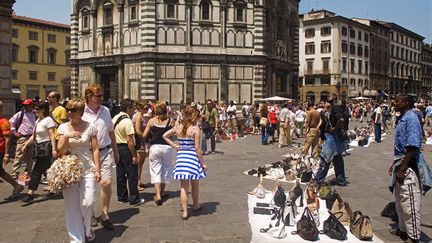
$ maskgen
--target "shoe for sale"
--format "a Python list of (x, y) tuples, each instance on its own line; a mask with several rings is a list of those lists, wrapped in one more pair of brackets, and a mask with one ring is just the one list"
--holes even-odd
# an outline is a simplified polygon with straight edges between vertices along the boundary
[(21, 202), (28, 203), (32, 202), (34, 199), (34, 195), (29, 194), (28, 193), (25, 197), (20, 200)]
[(95, 216), (92, 216), (91, 221), (91, 227), (97, 227), (99, 222), (100, 218), (96, 218)]
[(101, 216), (100, 219), (101, 224), (105, 229), (110, 231), (114, 229), (114, 225), (112, 223), (109, 218), (105, 220), (104, 219), (103, 221)]

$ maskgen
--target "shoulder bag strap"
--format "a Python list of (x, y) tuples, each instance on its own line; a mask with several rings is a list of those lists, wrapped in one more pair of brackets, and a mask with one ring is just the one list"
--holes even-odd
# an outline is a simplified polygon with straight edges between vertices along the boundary
[(19, 111), (21, 112), (20, 116), (18, 118), (15, 123), (15, 131), (18, 132), (18, 130), (21, 125), (23, 121), (24, 115), (25, 114), (24, 110)]
[(114, 125), (114, 130), (116, 127), (123, 119), (128, 118), (128, 116), (126, 115), (121, 115), (116, 121)]
[(49, 112), (49, 117), (51, 117), (53, 121), (57, 124), (57, 127), (60, 125), (54, 117), (53, 118), (52, 111)]

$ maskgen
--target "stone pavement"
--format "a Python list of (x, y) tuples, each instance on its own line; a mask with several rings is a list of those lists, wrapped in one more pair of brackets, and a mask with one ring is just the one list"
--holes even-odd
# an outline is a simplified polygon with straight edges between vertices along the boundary
[[(224, 153), (205, 156), (209, 168), (208, 177), (200, 182), (200, 199), (204, 204), (204, 210), (199, 213), (191, 213), (188, 221), (181, 220), (179, 200), (179, 183), (175, 181), (167, 186), (170, 197), (160, 208), (151, 202), (154, 190), (149, 185), (141, 195), (148, 201), (139, 207), (131, 207), (127, 204), (116, 204), (115, 188), (111, 205), (111, 218), (116, 227), (114, 231), (107, 231), (100, 227), (95, 228), (97, 242), (249, 242), (251, 238), (250, 226), (248, 222), (247, 191), (253, 189), (258, 182), (256, 178), (242, 174), (245, 170), (278, 160), (287, 149), (272, 145), (260, 146), (260, 136), (249, 135), (245, 139), (217, 144), (217, 150)], [(343, 199), (348, 201), (354, 210), (359, 210), (371, 217), (374, 231), (384, 242), (400, 242), (399, 238), (393, 236), (387, 232), (393, 222), (380, 216), (381, 209), (393, 198), (387, 188), (388, 178), (386, 171), (392, 158), (392, 134), (379, 144), (373, 144), (367, 148), (355, 147), (350, 156), (345, 157), (345, 170), (350, 184), (344, 188), (336, 187)], [(33, 204), (24, 206), (21, 202), (0, 201), (0, 242), (68, 242), (64, 219), (64, 204), (62, 198), (46, 201), (42, 196), (37, 198)], [(422, 222), (432, 223), (431, 191), (422, 199)], [(432, 229), (423, 227), (422, 242), (430, 242), (432, 235)], [(10, 193), (11, 189), (6, 182), (0, 184), (0, 194), (2, 198)], [(144, 182), (149, 182), (148, 165), (147, 160), (145, 164)], [(427, 159), (432, 162), (431, 146), (425, 149)], [(274, 182), (265, 180), (264, 186), (269, 189), (273, 188)], [(43, 194), (41, 185), (38, 192)], [(287, 185), (286, 189), (292, 187)]]

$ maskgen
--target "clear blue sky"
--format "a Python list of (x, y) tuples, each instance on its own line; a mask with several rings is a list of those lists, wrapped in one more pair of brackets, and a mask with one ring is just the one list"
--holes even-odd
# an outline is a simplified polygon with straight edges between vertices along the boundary
[[(425, 42), (432, 43), (432, 0), (301, 0), (299, 13), (309, 12), (312, 8), (317, 9), (326, 9), (348, 18), (355, 17), (383, 20), (396, 23), (425, 37)], [(71, 0), (18, 0), (13, 7), (17, 15), (22, 15), (30, 17), (39, 18), (67, 24), (70, 22), (71, 4)]]

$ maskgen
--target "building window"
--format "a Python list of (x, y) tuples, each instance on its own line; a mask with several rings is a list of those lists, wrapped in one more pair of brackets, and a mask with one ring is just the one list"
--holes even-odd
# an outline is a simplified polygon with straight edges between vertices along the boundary
[(354, 73), (355, 67), (355, 60), (354, 59), (350, 59), (350, 72), (353, 73)]
[(331, 51), (331, 45), (330, 41), (324, 41), (326, 42), (322, 42), (321, 45), (321, 53), (330, 53)]
[(311, 28), (310, 29), (306, 29), (305, 32), (305, 37), (307, 38), (311, 38), (315, 36), (315, 29)]
[(359, 44), (357, 50), (357, 52), (358, 56), (362, 56), (363, 54), (363, 49), (362, 45)]
[(364, 35), (364, 41), (367, 42), (369, 41), (369, 36), (366, 32)]
[(36, 46), (29, 46), (28, 49), (29, 56), (28, 57), (29, 63), (37, 63), (38, 61), (38, 54), (39, 48)]
[(13, 80), (17, 80), (18, 72), (17, 70), (11, 70), (11, 79)]
[(69, 65), (70, 63), (71, 53), (70, 55), (70, 50), (66, 50), (65, 53), (65, 65)]
[(347, 53), (347, 47), (348, 49), (347, 42), (346, 41), (342, 41), (342, 53)]
[(329, 67), (329, 63), (330, 59), (328, 58), (324, 58), (326, 59), (322, 59), (323, 74), (326, 74), (330, 72)]
[(364, 81), (364, 85), (367, 89), (369, 86), (369, 81), (370, 80), (366, 79)]
[(165, 10), (167, 11), (166, 14), (167, 18), (169, 18), (174, 19), (175, 17), (175, 4), (172, 2), (170, 2), (166, 4), (167, 9)]
[(236, 22), (244, 22), (244, 8), (242, 7), (237, 7), (236, 10)]
[(82, 30), (88, 30), (90, 27), (90, 11), (87, 9), (83, 9), (81, 12), (81, 24)]
[(347, 78), (342, 78), (342, 85), (346, 85), (345, 86), (349, 83), (347, 83)]
[(331, 27), (322, 27), (321, 30), (321, 36), (326, 36), (331, 35)]
[(368, 74), (369, 70), (369, 64), (366, 60), (365, 62), (365, 74)]
[(108, 2), (103, 5), (104, 20), (104, 25), (107, 26), (112, 25), (113, 23), (113, 4), (109, 2)]
[(13, 28), (12, 30), (11, 28), (11, 34), (13, 38), (18, 38), (18, 29)]
[(348, 33), (347, 27), (344, 27), (343, 25), (342, 30), (342, 36), (347, 36), (347, 31)]
[(137, 20), (137, 16), (138, 8), (136, 5), (132, 5), (131, 7), (130, 5), (130, 21), (134, 21)]
[(315, 83), (315, 79), (312, 77), (307, 77), (305, 80), (305, 84), (308, 85), (314, 85)]
[(350, 38), (355, 38), (355, 30), (354, 29), (350, 29)]
[(350, 43), (350, 53), (351, 55), (355, 55), (355, 44), (354, 43)]
[(48, 50), (47, 48), (47, 63), (52, 65), (55, 64), (56, 64), (56, 54), (57, 50), (53, 48), (49, 48)]
[(363, 80), (361, 79), (358, 80), (358, 85), (359, 87), (363, 87)]
[(346, 58), (342, 58), (342, 72), (346, 72), (347, 70), (347, 59)]
[(210, 12), (211, 8), (210, 2), (209, 2), (205, 0), (201, 2), (201, 19), (204, 20), (211, 20)]
[(356, 80), (352, 78), (351, 80), (350, 78), (350, 87), (355, 87), (356, 85)]
[(18, 54), (19, 46), (15, 44), (12, 44), (11, 55), (11, 61), (13, 62), (17, 62), (18, 60)]
[(358, 32), (358, 40), (362, 40), (362, 33), (359, 29)]
[(29, 80), (37, 80), (37, 72), (35, 71), (29, 71)]
[(313, 42), (309, 43), (306, 43), (305, 49), (305, 53), (308, 54), (315, 54), (315, 46)]
[(358, 60), (358, 73), (361, 74), (362, 74), (362, 70), (363, 62), (362, 60)]
[[(321, 77), (320, 80), (322, 85), (329, 85), (330, 83), (330, 77)], [(323, 97), (322, 100), (324, 100)]]
[(48, 72), (48, 81), (55, 81), (55, 77), (56, 73), (54, 72)]
[(30, 31), (28, 32), (29, 36), (29, 40), (38, 40), (38, 32)]
[(56, 43), (56, 35), (52, 34), (48, 34), (48, 42), (52, 43)]
[(309, 74), (312, 74), (313, 72), (313, 59), (311, 60), (306, 60), (307, 64), (307, 68), (306, 72)]
[(65, 43), (66, 45), (70, 45), (71, 41), (71, 38), (70, 37), (66, 37), (65, 39)]

